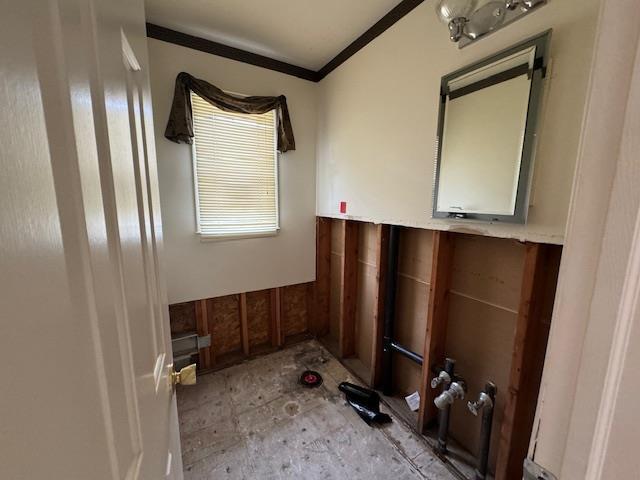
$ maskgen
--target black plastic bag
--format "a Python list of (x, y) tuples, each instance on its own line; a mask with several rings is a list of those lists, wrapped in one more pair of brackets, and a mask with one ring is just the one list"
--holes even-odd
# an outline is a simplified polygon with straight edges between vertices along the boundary
[(392, 421), (391, 417), (385, 413), (381, 413), (379, 406), (380, 398), (377, 392), (348, 382), (342, 382), (339, 386), (339, 390), (345, 393), (347, 402), (351, 405), (361, 418), (369, 425), (373, 423), (380, 423), (378, 424), (388, 423)]

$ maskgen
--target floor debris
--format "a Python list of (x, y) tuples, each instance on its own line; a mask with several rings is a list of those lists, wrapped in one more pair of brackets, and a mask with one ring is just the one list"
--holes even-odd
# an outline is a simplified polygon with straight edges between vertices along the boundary
[(417, 391), (412, 394), (405, 397), (405, 400), (410, 410), (415, 412), (419, 410), (420, 400), (420, 396), (418, 391)]
[(338, 388), (345, 394), (347, 401), (364, 421), (369, 425), (373, 423), (380, 424), (389, 423), (392, 421), (391, 417), (387, 414), (380, 412), (380, 398), (377, 392), (348, 382), (341, 382)]

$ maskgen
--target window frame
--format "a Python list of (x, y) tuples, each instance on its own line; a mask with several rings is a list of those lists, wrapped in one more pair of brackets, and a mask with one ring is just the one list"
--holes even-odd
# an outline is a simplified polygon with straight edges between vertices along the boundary
[[(278, 119), (277, 112), (274, 112), (273, 138), (274, 140), (274, 174), (275, 196), (275, 229), (266, 232), (248, 233), (236, 232), (238, 233), (218, 234), (202, 233), (201, 229), (200, 214), (200, 204), (198, 183), (197, 160), (197, 142), (195, 130), (191, 147), (195, 214), (196, 227), (195, 234), (199, 236), (201, 242), (211, 242), (257, 238), (272, 237), (277, 236), (281, 230), (280, 217), (280, 153), (278, 149), (278, 132), (277, 123)], [(198, 94), (191, 92), (192, 97)]]

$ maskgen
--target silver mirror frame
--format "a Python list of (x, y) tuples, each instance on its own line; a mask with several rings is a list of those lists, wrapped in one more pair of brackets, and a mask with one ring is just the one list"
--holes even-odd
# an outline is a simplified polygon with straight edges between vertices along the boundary
[[(543, 85), (546, 74), (548, 58), (548, 50), (552, 31), (549, 30), (472, 64), (442, 77), (441, 82), (438, 127), (436, 145), (436, 155), (433, 194), (432, 218), (459, 219), (493, 222), (522, 224), (526, 223), (529, 204), (530, 185), (535, 149), (538, 121), (541, 105)], [(453, 80), (530, 47), (536, 47), (524, 138), (514, 213), (513, 215), (471, 214), (462, 214), (455, 212), (438, 211), (437, 204), (440, 173), (445, 112), (449, 83)]]

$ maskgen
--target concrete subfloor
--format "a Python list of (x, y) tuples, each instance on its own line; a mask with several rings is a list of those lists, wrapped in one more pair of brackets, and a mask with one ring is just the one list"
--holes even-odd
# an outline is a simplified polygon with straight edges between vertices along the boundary
[[(240, 479), (395, 479), (455, 480), (442, 462), (434, 456), (425, 441), (397, 418), (390, 424), (379, 427), (368, 427), (346, 402), (337, 387), (342, 380), (356, 382), (346, 369), (316, 341), (308, 341), (284, 350), (248, 361), (215, 373), (200, 376), (196, 386), (178, 388), (178, 402), (185, 480)], [(298, 382), (299, 376), (306, 368), (320, 372), (324, 379), (323, 386), (313, 389), (304, 388)], [(382, 404), (382, 411), (390, 413)]]

